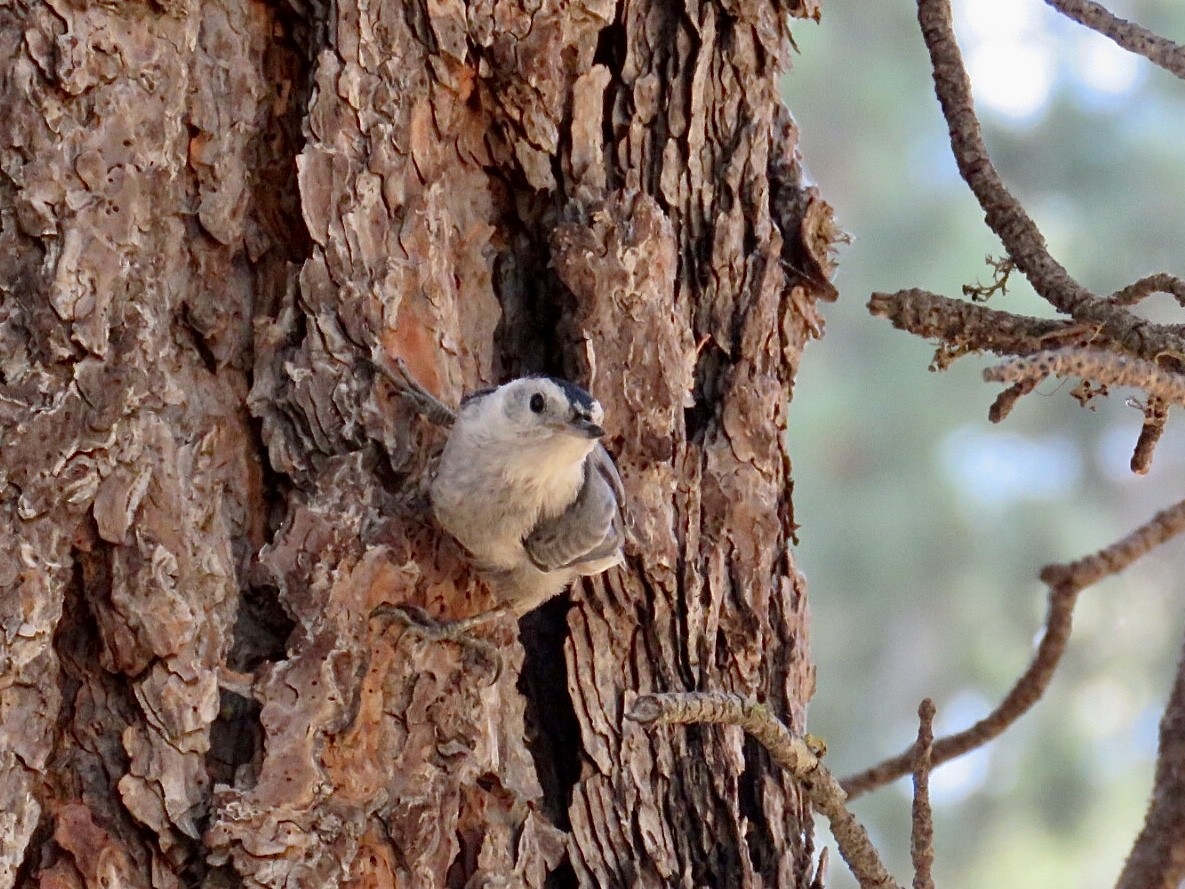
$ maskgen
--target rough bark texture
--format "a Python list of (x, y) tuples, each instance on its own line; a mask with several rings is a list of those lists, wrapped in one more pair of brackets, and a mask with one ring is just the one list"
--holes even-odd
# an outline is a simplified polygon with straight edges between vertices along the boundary
[(1185, 652), (1183, 652), (1160, 726), (1159, 746), (1153, 790), (1144, 824), (1116, 884), (1117, 889), (1178, 889), (1185, 879)]
[[(831, 228), (826, 207), (801, 180), (794, 125), (777, 100), (777, 76), (787, 63), (787, 14), (816, 15), (812, 4), (743, 0), (339, 2), (325, 8), (224, 0), (118, 3), (19, 0), (0, 4), (0, 501), (0, 845), (0, 886), (800, 886), (809, 874), (809, 818), (795, 788), (741, 732), (695, 729), (652, 735), (621, 717), (634, 692), (713, 689), (757, 697), (797, 729), (812, 688), (804, 587), (787, 549), (793, 526), (784, 426), (789, 387), (805, 340), (817, 330)], [(421, 492), (442, 434), (416, 417), (370, 364), (370, 355), (403, 357), (421, 382), (448, 402), (480, 384), (538, 370), (584, 381), (606, 405), (610, 439), (629, 493), (627, 565), (524, 618), (482, 631), (502, 652), (503, 671), (470, 650), (366, 619), (379, 602), (412, 603), (440, 616), (463, 616), (489, 604), (454, 543), (432, 526)], [(251, 698), (218, 688), (221, 666), (252, 674)]]

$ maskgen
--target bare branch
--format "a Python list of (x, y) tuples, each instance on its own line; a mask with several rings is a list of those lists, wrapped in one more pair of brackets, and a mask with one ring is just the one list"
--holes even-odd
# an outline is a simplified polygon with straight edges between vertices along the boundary
[(1089, 0), (1045, 0), (1048, 4), (1073, 20), (1107, 37), (1123, 48), (1144, 58), (1180, 78), (1185, 78), (1185, 47), (1159, 35), (1147, 28), (1114, 15), (1101, 5)]
[[(1105, 577), (1120, 572), (1145, 553), (1185, 530), (1185, 500), (1156, 515), (1147, 523), (1112, 545), (1067, 565), (1049, 565), (1042, 569), (1040, 577), (1050, 588), (1048, 611), (1043, 635), (1031, 663), (994, 711), (967, 729), (935, 741), (932, 756), (935, 767), (984, 744), (998, 736), (1029, 710), (1040, 699), (1051, 680), (1064, 652), (1071, 630), (1073, 609), (1080, 591)], [(864, 771), (843, 779), (841, 784), (851, 799), (880, 787), (910, 772), (913, 766), (914, 751), (912, 747), (903, 753), (888, 759)]]
[(988, 381), (1017, 383), (1043, 380), (1050, 376), (1066, 377), (1071, 376), (1093, 380), (1111, 386), (1127, 386), (1142, 389), (1151, 397), (1158, 398), (1167, 404), (1185, 404), (1185, 376), (1163, 370), (1155, 363), (1124, 355), (1096, 350), (1071, 348), (1045, 351), (1013, 359), (984, 370), (984, 379)]
[(1001, 391), (989, 409), (989, 420), (993, 423), (1000, 423), (1007, 417), (1018, 400), (1022, 397), (1032, 392), (1039, 384), (1040, 380), (1030, 380), (1016, 383)]
[(1157, 293), (1163, 293), (1173, 296), (1179, 304), (1185, 307), (1185, 280), (1173, 275), (1165, 273), (1158, 273), (1144, 277), (1114, 293), (1108, 298), (1111, 303), (1118, 306), (1127, 306), (1134, 305), (1150, 295)]
[(1185, 650), (1183, 650), (1176, 677), (1160, 726), (1159, 748), (1152, 796), (1144, 825), (1134, 844), (1116, 885), (1118, 889), (1176, 889), (1185, 879)]
[(896, 328), (927, 338), (935, 338), (952, 346), (1011, 355), (1022, 355), (1049, 349), (1052, 343), (1084, 346), (1096, 339), (1097, 326), (1087, 326), (1071, 322), (1018, 315), (947, 297), (920, 289), (908, 289), (892, 293), (874, 293), (868, 304), (870, 314), (888, 319)]
[(1185, 352), (1185, 342), (1176, 330), (1138, 318), (1083, 288), (1050, 254), (1040, 230), (1014, 196), (1010, 194), (990, 160), (973, 107), (970, 83), (954, 35), (949, 0), (918, 0), (918, 20), (931, 57), (935, 90), (949, 127), (952, 150), (960, 173), (975, 195), (985, 213), (985, 222), (1002, 241), (1008, 254), (1033, 285), (1037, 293), (1061, 311), (1080, 321), (1100, 324), (1105, 335), (1125, 351), (1149, 360), (1164, 352)]
[(1137, 559), (1185, 530), (1185, 500), (1155, 514), (1151, 520), (1108, 547), (1066, 565), (1049, 565), (1042, 569), (1040, 576), (1042, 581), (1052, 586), (1069, 585), (1081, 590), (1107, 577), (1121, 572)]
[(1155, 448), (1167, 424), (1169, 408), (1160, 398), (1152, 397), (1142, 408), (1145, 419), (1130, 464), (1132, 471), (1137, 474), (1146, 474), (1150, 467)]
[(932, 768), (934, 703), (927, 697), (918, 708), (919, 729), (914, 751), (914, 796), (912, 810), (911, 845), (911, 856), (914, 869), (913, 889), (934, 889), (932, 870), (934, 857), (932, 812), (929, 797), (929, 776)]
[[(993, 712), (967, 729), (936, 741), (933, 750), (933, 764), (937, 766), (983, 745), (1001, 734), (1037, 702), (1050, 682), (1064, 652), (1071, 628), (1072, 612), (1079, 590), (1067, 586), (1051, 589), (1044, 633), (1034, 657), (1027, 669)], [(910, 772), (914, 753), (911, 747), (906, 752), (886, 760), (866, 770), (841, 780), (841, 786), (854, 798), (885, 785)]]
[(688, 692), (640, 695), (626, 717), (644, 724), (713, 724), (736, 725), (754, 737), (770, 754), (777, 763), (795, 777), (803, 788), (814, 807), (826, 815), (840, 852), (862, 889), (886, 889), (897, 886), (885, 867), (864, 828), (846, 808), (846, 794), (806, 740), (794, 734), (764, 706), (732, 694)]

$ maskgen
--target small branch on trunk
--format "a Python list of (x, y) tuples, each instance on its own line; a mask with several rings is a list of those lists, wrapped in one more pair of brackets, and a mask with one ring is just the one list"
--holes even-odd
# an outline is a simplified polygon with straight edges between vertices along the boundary
[[(932, 765), (937, 766), (983, 745), (998, 736), (1029, 710), (1040, 699), (1051, 680), (1065, 650), (1071, 630), (1073, 609), (1080, 591), (1104, 578), (1120, 572), (1141, 556), (1185, 530), (1185, 500), (1156, 515), (1147, 523), (1115, 543), (1091, 555), (1065, 565), (1049, 565), (1042, 569), (1040, 577), (1050, 587), (1049, 604), (1044, 633), (1030, 665), (994, 711), (967, 729), (936, 741), (933, 746)], [(894, 781), (913, 770), (913, 747), (903, 753), (840, 781), (850, 799)]]
[(829, 863), (829, 850), (825, 846), (820, 852), (818, 860), (813, 877), (809, 884), (809, 889), (826, 889), (828, 865)]
[(826, 815), (842, 856), (863, 889), (886, 889), (897, 886), (871, 842), (865, 829), (846, 808), (846, 794), (806, 739), (794, 734), (764, 706), (732, 694), (688, 692), (640, 695), (626, 717), (643, 724), (718, 724), (739, 726), (758, 741), (778, 764), (796, 778), (815, 808)]

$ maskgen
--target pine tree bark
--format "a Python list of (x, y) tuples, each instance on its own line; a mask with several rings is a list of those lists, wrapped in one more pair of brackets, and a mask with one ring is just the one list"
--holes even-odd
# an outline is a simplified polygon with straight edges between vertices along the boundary
[[(804, 585), (787, 547), (794, 530), (784, 416), (802, 346), (820, 328), (814, 301), (828, 297), (829, 210), (801, 175), (794, 124), (778, 99), (777, 78), (787, 64), (787, 15), (818, 15), (813, 4), (793, 0), (360, 2), (308, 6), (187, 0), (149, 4), (19, 0), (0, 7), (0, 552), (0, 886), (801, 886), (810, 872), (810, 817), (795, 787), (738, 731), (694, 729), (651, 734), (621, 717), (635, 693), (722, 689), (758, 698), (796, 729), (812, 690)], [(378, 603), (412, 604), (440, 617), (461, 617), (491, 604), (456, 545), (433, 526), (422, 493), (442, 433), (417, 416), (374, 365), (398, 357), (440, 398), (532, 371), (583, 381), (606, 405), (609, 440), (629, 492), (627, 562), (515, 624), (506, 619), (479, 633), (499, 650), (503, 669), (475, 650), (367, 619)]]

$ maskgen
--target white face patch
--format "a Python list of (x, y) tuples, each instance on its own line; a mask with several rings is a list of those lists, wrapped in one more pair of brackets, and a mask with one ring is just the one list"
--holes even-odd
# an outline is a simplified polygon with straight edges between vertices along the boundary
[(497, 435), (508, 441), (538, 441), (557, 436), (564, 438), (588, 438), (597, 436), (595, 428), (600, 426), (604, 412), (600, 404), (586, 392), (573, 384), (545, 377), (532, 377), (511, 382), (487, 396), (497, 416), (486, 415), (485, 422), (497, 428)]

